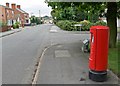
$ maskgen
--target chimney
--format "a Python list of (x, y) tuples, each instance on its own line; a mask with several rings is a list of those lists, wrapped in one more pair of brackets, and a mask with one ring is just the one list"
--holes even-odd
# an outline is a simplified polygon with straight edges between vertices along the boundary
[(19, 5), (16, 6), (18, 7), (16, 8), (21, 9), (21, 6)]
[(12, 9), (16, 9), (16, 4), (12, 3), (14, 4), (11, 4)]
[(6, 3), (6, 6), (9, 7), (9, 3)]

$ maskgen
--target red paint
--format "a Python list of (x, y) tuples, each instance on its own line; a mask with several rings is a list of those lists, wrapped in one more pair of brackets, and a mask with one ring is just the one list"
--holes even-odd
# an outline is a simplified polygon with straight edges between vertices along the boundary
[(109, 32), (109, 27), (105, 26), (92, 26), (90, 29), (91, 37), (90, 44), (91, 46), (89, 62), (89, 67), (91, 70), (98, 71), (106, 71), (107, 70), (108, 58), (108, 46)]

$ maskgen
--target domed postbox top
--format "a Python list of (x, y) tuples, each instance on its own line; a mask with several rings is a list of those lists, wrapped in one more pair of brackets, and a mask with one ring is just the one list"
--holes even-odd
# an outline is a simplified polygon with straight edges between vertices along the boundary
[(98, 25), (96, 26), (91, 26), (90, 30), (91, 29), (109, 29), (109, 27), (105, 26)]

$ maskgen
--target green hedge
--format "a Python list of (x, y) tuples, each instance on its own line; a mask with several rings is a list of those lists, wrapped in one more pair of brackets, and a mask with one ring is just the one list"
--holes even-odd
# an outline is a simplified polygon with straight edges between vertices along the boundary
[(82, 31), (89, 31), (90, 27), (94, 25), (94, 23), (92, 23), (86, 20), (82, 21), (79, 23), (82, 24)]
[(76, 24), (76, 22), (67, 20), (61, 20), (57, 22), (56, 25), (62, 29), (64, 30), (71, 31), (75, 30), (75, 27), (72, 25)]
[(86, 20), (79, 22), (74, 21), (70, 20), (59, 20), (61, 21), (57, 21), (56, 24), (57, 26), (64, 30), (71, 31), (80, 31), (80, 28), (81, 27), (76, 27), (73, 25), (78, 24), (82, 24), (82, 29), (81, 30), (84, 31), (89, 31), (91, 26), (97, 25), (101, 25), (106, 26), (107, 24), (105, 22), (101, 21), (97, 21), (96, 23), (92, 23)]
[(107, 23), (103, 21), (99, 20), (101, 21), (97, 21), (94, 25), (100, 25), (107, 26)]

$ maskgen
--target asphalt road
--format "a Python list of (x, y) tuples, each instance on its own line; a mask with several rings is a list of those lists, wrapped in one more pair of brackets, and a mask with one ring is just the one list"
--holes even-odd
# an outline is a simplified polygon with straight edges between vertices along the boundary
[(66, 43), (71, 43), (69, 42), (84, 40), (84, 39), (89, 38), (89, 34), (81, 34), (78, 32), (72, 32), (62, 31), (58, 28), (57, 28), (52, 25), (48, 24), (44, 24), (44, 25), (37, 26), (32, 28), (29, 28), (25, 29), (20, 32), (4, 37), (1, 39), (0, 40), (2, 40), (2, 45), (0, 45), (1, 48), (2, 46), (2, 50), (0, 52), (2, 55), (2, 83), (5, 84), (28, 84), (32, 83), (32, 77), (35, 69), (35, 65), (38, 59), (38, 57), (40, 57), (42, 50), (44, 50), (45, 47), (50, 45)]
[(41, 50), (43, 49), (43, 45), (45, 41), (43, 40), (45, 40), (51, 26), (52, 25), (43, 25), (32, 28), (26, 29), (25, 29), (20, 32), (7, 36), (2, 38), (2, 83), (5, 84), (26, 84), (31, 83), (32, 76), (34, 69), (36, 61), (40, 53), (40, 49)]

